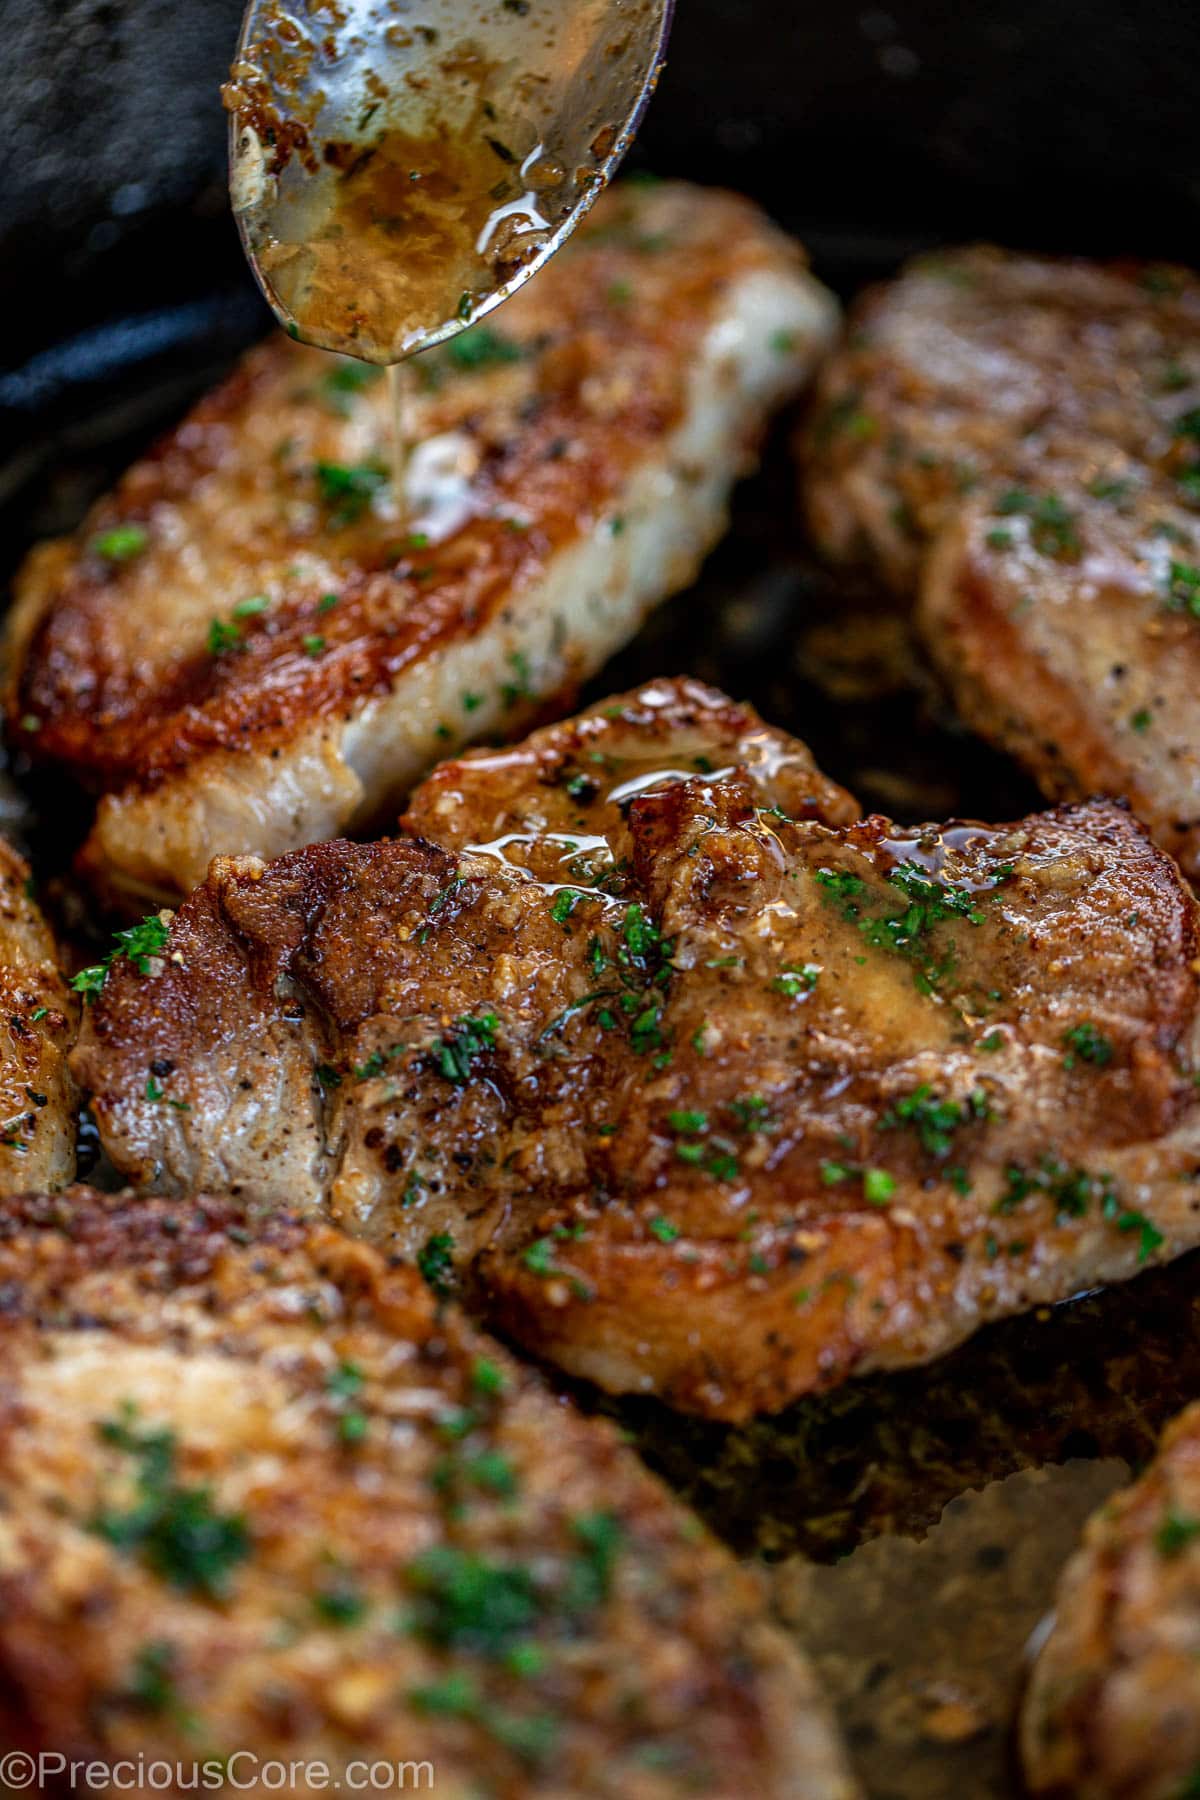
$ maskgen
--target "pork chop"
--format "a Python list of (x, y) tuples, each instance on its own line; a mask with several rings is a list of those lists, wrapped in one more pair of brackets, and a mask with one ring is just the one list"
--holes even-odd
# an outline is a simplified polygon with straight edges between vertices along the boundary
[(163, 931), (163, 953), (146, 974), (117, 962), (86, 1020), (75, 1062), (111, 1158), (138, 1185), (175, 1193), (220, 1179), (257, 1204), (311, 1206), (400, 1256), (418, 1259), (525, 1346), (614, 1391), (657, 1391), (678, 1406), (737, 1419), (868, 1369), (927, 1360), (991, 1318), (1125, 1276), (1200, 1242), (1200, 942), (1196, 899), (1126, 810), (1107, 802), (1064, 808), (1012, 824), (903, 828), (877, 817), (856, 823), (854, 802), (817, 772), (803, 746), (696, 682), (659, 683), (505, 750), (448, 763), (415, 795), (402, 838), (371, 845), (329, 843), (272, 862), (224, 858)]
[(860, 303), (842, 348), (825, 369), (806, 440), (806, 497), (817, 540), (836, 561), (867, 562), (901, 594), (919, 592), (918, 627), (966, 719), (1023, 761), (1053, 797), (1081, 797), (1097, 791), (1125, 795), (1194, 879), (1200, 874), (1200, 573), (1200, 284), (1184, 270), (1110, 267), (973, 249), (925, 259)]
[(0, 1195), (26, 1191), (33, 1184), (53, 1191), (72, 1179), (75, 1171), (75, 1089), (66, 1064), (75, 1033), (78, 1007), (59, 969), (53, 936), (32, 894), (31, 872), (22, 858), (0, 837)]
[(1179, 1800), (1196, 1791), (1200, 1767), (1200, 1483), (1200, 1407), (1192, 1406), (1169, 1426), (1155, 1461), (1135, 1484), (1112, 1499), (1089, 1522), (1083, 1544), (1060, 1580), (1052, 1626), (1036, 1660), (1023, 1708), (1020, 1746), (1030, 1792), (1079, 1800)]
[(761, 1587), (652, 1479), (606, 1424), (581, 1419), (451, 1309), (436, 1309), (419, 1277), (319, 1223), (252, 1219), (237, 1203), (209, 1198), (180, 1205), (75, 1190), (57, 1200), (11, 1199), (0, 1204), (0, 1472), (0, 1687), (11, 1744), (71, 1761), (161, 1760), (191, 1773), (149, 1785), (172, 1794), (221, 1785), (221, 1767), (249, 1794), (278, 1792), (281, 1765), (298, 1793), (383, 1785), (421, 1788), (504, 1797), (750, 1795), (850, 1800), (854, 1789), (808, 1666), (767, 1621)]
[(392, 815), (417, 777), (454, 746), (506, 731), (593, 672), (662, 598), (689, 583), (724, 526), (731, 486), (749, 467), (770, 411), (797, 391), (833, 331), (835, 303), (805, 272), (801, 250), (738, 197), (665, 183), (622, 188), (604, 198), (568, 248), (497, 317), (417, 363), (409, 426), (416, 441), (401, 508), (388, 473), (393, 413), (381, 372), (274, 339), (256, 351), (94, 510), (76, 536), (35, 551), (22, 576), (8, 641), (10, 726), (22, 748), (102, 791), (83, 866), (109, 899), (171, 898), (200, 882), (215, 852), (273, 855)]

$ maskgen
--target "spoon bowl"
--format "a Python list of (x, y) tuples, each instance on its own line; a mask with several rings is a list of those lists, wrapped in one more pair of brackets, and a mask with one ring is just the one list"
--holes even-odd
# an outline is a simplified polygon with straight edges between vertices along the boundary
[(661, 71), (674, 0), (444, 0), (308, 0), (308, 4), (251, 0), (224, 99), (231, 116), (230, 183), (233, 206), (248, 258), (268, 301), (291, 336), (373, 362), (390, 365), (445, 340), (488, 313), (533, 274), (570, 233), (611, 177), (632, 139)]

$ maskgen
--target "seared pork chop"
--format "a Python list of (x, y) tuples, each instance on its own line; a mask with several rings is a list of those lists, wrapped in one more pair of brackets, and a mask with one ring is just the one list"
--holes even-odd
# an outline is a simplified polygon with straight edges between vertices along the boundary
[(10, 724), (24, 748), (103, 791), (83, 865), (110, 896), (170, 898), (198, 884), (215, 852), (272, 855), (361, 826), (397, 807), (416, 778), (453, 746), (510, 729), (595, 670), (662, 598), (689, 583), (724, 525), (731, 485), (749, 466), (770, 411), (797, 391), (834, 328), (834, 302), (806, 273), (801, 252), (744, 200), (667, 183), (613, 191), (564, 252), (497, 317), (416, 364), (411, 429), (417, 441), (401, 510), (388, 475), (392, 419), (386, 381), (278, 337), (255, 352), (94, 510), (76, 537), (35, 551), (22, 577), (9, 635)]
[(1138, 1482), (1112, 1499), (1088, 1523), (1084, 1543), (1061, 1577), (1052, 1626), (1033, 1669), (1020, 1723), (1023, 1763), (1030, 1792), (1073, 1800), (1182, 1800), (1196, 1791), (1200, 1758), (1200, 1408), (1193, 1405), (1166, 1430), (1158, 1456)]
[(0, 838), (0, 1194), (27, 1191), (31, 1184), (55, 1190), (73, 1178), (75, 1167), (75, 1088), (67, 1067), (67, 1055), (75, 1034), (77, 1007), (59, 969), (53, 937), (32, 895), (30, 870), (20, 856)]
[(207, 1199), (176, 1205), (75, 1190), (55, 1201), (23, 1198), (0, 1203), (0, 1365), (4, 1395), (0, 1458), (0, 1685), (11, 1743), (76, 1759), (155, 1758), (210, 1774), (154, 1786), (171, 1794), (219, 1784), (223, 1758), (247, 1793), (275, 1792), (274, 1758), (296, 1770), (293, 1791), (365, 1787), (373, 1763), (399, 1786), (498, 1796), (775, 1796), (798, 1800), (850, 1800), (852, 1785), (808, 1667), (767, 1621), (760, 1588), (647, 1473), (605, 1424), (582, 1420), (451, 1309), (436, 1309), (419, 1277), (325, 1226), (277, 1217), (256, 1224), (235, 1202)]
[(918, 624), (966, 719), (1021, 758), (1054, 797), (1104, 792), (1125, 795), (1193, 878), (1200, 874), (1200, 394), (1200, 284), (1184, 270), (1111, 268), (974, 249), (926, 259), (860, 303), (842, 348), (824, 371), (806, 442), (808, 509), (818, 540), (837, 561), (866, 561), (902, 594), (919, 589)]
[(311, 1206), (396, 1253), (456, 1266), (470, 1300), (524, 1345), (613, 1390), (656, 1390), (679, 1406), (739, 1418), (872, 1367), (921, 1362), (986, 1320), (1128, 1274), (1200, 1241), (1200, 943), (1196, 900), (1128, 813), (1108, 802), (1063, 809), (1011, 824), (902, 828), (877, 817), (856, 824), (854, 802), (817, 773), (805, 748), (699, 684), (662, 682), (533, 736), (526, 745), (448, 763), (414, 796), (405, 837), (372, 845), (326, 844), (278, 860), (222, 859), (176, 915), (148, 975), (117, 962), (86, 1021), (74, 1064), (115, 1164), (140, 1185), (175, 1192), (221, 1180), (258, 1204)]

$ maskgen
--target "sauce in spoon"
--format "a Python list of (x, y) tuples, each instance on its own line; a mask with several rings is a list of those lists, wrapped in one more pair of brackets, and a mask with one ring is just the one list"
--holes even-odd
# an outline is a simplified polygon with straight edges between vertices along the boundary
[(232, 115), (231, 194), (247, 251), (268, 299), (293, 336), (374, 362), (390, 365), (454, 334), (507, 296), (555, 249), (595, 198), (620, 160), (657, 78), (671, 10), (666, 0), (449, 0), (421, 0), (419, 25), (399, 0), (327, 0), (301, 15), (272, 0), (254, 0), (224, 100)]

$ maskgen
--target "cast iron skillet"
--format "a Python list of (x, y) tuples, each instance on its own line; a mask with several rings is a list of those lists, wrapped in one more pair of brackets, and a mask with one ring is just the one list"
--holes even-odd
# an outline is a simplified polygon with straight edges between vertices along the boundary
[[(755, 0), (682, 0), (670, 66), (633, 164), (744, 189), (808, 242), (817, 274), (846, 297), (932, 244), (982, 236), (1029, 247), (1192, 259), (1200, 167), (1192, 126), (1200, 45), (1187, 4), (1017, 0), (984, 8), (910, 0), (879, 7)], [(241, 0), (75, 0), (32, 8), (0, 0), (8, 53), (0, 84), (15, 153), (0, 201), (0, 299), (8, 319), (0, 376), (0, 564), (6, 579), (33, 540), (72, 527), (88, 502), (270, 323), (239, 254), (221, 188), (224, 127), (214, 94), (236, 32)], [(882, 1533), (923, 1534), (954, 1497), (1018, 1470), (1106, 1456), (1144, 1462), (1165, 1419), (1200, 1392), (1199, 1263), (1194, 1256), (1114, 1290), (991, 1328), (929, 1369), (860, 1381), (742, 1429), (682, 1420), (651, 1401), (613, 1404), (645, 1455), (738, 1550), (832, 1561)], [(955, 723), (891, 601), (831, 577), (808, 550), (797, 523), (785, 420), (687, 606), (666, 606), (593, 686), (591, 697), (664, 673), (693, 672), (745, 698), (810, 743), (822, 765), (871, 807), (902, 820), (1016, 817), (1039, 802), (1021, 774)], [(22, 820), (38, 874), (68, 928), (85, 934), (94, 925), (62, 879), (85, 811), (63, 788), (15, 770), (33, 808)], [(979, 1740), (947, 1749), (946, 1792), (984, 1796), (1008, 1789), (1002, 1726), (992, 1719)], [(860, 1714), (843, 1704), (873, 1793), (931, 1794), (933, 1775), (907, 1777), (884, 1733), (864, 1742)]]

